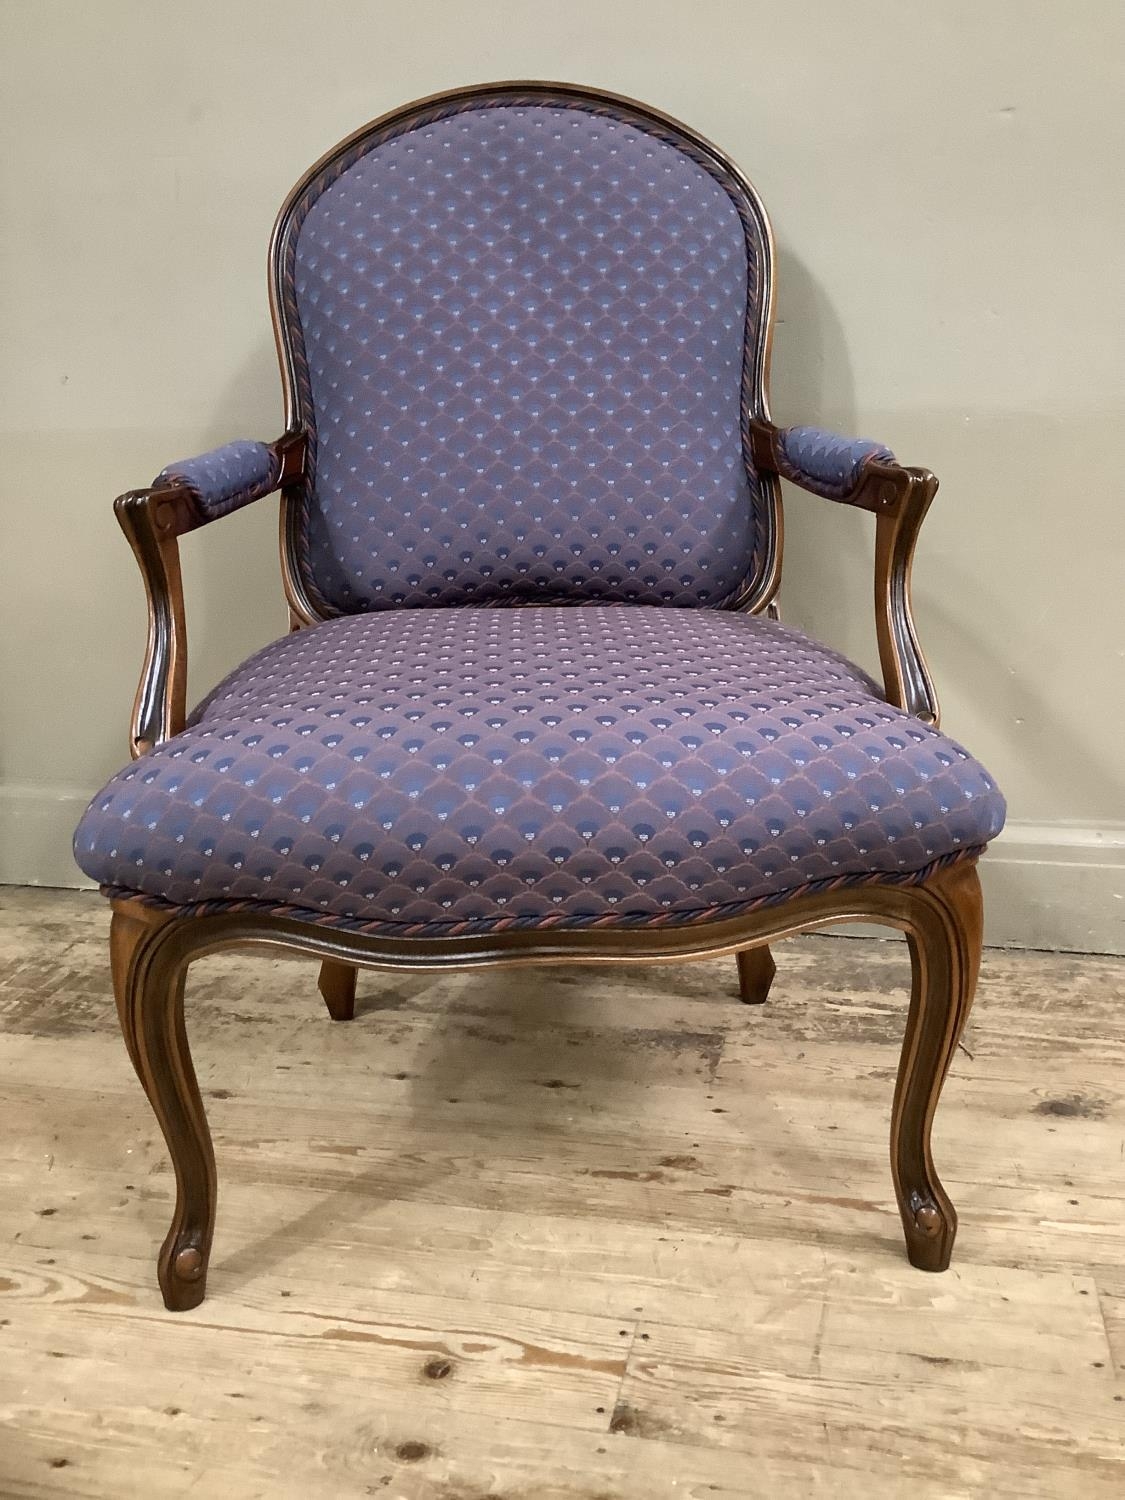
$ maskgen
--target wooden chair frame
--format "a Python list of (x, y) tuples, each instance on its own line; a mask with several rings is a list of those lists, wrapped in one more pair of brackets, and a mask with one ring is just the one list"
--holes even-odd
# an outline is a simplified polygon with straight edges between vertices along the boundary
[[(131, 898), (113, 901), (111, 960), (119, 1017), (130, 1056), (162, 1129), (175, 1170), (176, 1208), (157, 1266), (164, 1303), (175, 1311), (195, 1307), (203, 1298), (215, 1216), (216, 1172), (210, 1137), (183, 1021), (185, 976), (193, 959), (230, 947), (279, 949), (321, 960), (320, 991), (334, 1020), (352, 1019), (357, 969), (433, 971), (518, 964), (671, 962), (730, 954), (737, 956), (741, 996), (748, 1004), (765, 1001), (774, 972), (770, 942), (839, 922), (881, 922), (906, 933), (914, 975), (891, 1121), (891, 1165), (910, 1261), (933, 1272), (948, 1267), (957, 1225), (956, 1213), (933, 1167), (929, 1135), (941, 1088), (971, 1005), (981, 946), (981, 897), (974, 850), (913, 884), (877, 880), (804, 895), (731, 919), (684, 927), (511, 931), (447, 938), (380, 937), (246, 909), (189, 914)], [(148, 602), (148, 641), (129, 734), (132, 754), (142, 755), (183, 729), (186, 718), (186, 625), (177, 539), (211, 520), (185, 486), (167, 483), (119, 496), (114, 510), (139, 562)], [(875, 614), (886, 699), (934, 726), (940, 711), (912, 621), (909, 580), (918, 531), (938, 486), (930, 471), (871, 461), (846, 502), (875, 514)], [(295, 567), (296, 515), (306, 473), (308, 438), (301, 426), (289, 332), (280, 299), (280, 258), (292, 205), (307, 181), (364, 136), (451, 96), (433, 96), (374, 122), (328, 153), (296, 187), (280, 213), (271, 245), (271, 306), (286, 399), (287, 432), (273, 445), (281, 499), (282, 570), (292, 629), (320, 620)], [(782, 549), (778, 432), (768, 417), (768, 370), (773, 311), (770, 265), (763, 268), (761, 349), (746, 417), (748, 444), (760, 477), (765, 544), (758, 575), (734, 606), (755, 613), (775, 613)], [(646, 116), (678, 131), (735, 175), (758, 206), (772, 263), (768, 218), (751, 186), (715, 148), (674, 121), (630, 100), (569, 85), (518, 83), (458, 91), (457, 98), (497, 92), (544, 100), (567, 95)]]

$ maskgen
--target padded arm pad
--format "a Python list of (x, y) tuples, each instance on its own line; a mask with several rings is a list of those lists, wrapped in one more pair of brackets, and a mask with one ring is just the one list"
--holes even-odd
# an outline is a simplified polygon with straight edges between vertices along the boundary
[(885, 446), (868, 439), (852, 439), (812, 426), (797, 426), (775, 430), (773, 451), (778, 473), (809, 491), (830, 499), (844, 500), (860, 485), (867, 462), (896, 463), (894, 454)]
[(274, 447), (257, 441), (236, 440), (201, 455), (175, 462), (165, 467), (157, 477), (154, 485), (181, 485), (190, 490), (207, 520), (213, 520), (241, 508), (276, 488), (281, 477), (282, 461)]

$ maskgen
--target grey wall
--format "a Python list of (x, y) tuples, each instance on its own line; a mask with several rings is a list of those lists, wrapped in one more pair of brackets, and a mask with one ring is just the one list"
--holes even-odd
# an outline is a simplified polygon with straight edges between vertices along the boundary
[[(4, 514), (0, 879), (70, 884), (69, 830), (87, 795), (120, 763), (144, 630), (141, 589), (109, 509), (115, 492), (146, 482), (164, 462), (234, 436), (276, 436), (281, 406), (266, 305), (264, 256), (271, 219), (294, 178), (329, 145), (367, 119), (410, 98), (459, 83), (516, 76), (579, 80), (640, 97), (682, 118), (725, 147), (755, 180), (773, 217), (780, 251), (780, 317), (774, 365), (774, 414), (876, 436), (943, 478), (917, 565), (917, 612), (951, 730), (987, 762), (1009, 793), (1012, 826), (989, 860), (990, 934), (994, 940), (1105, 949), (1123, 944), (1122, 395), (1122, 128), (1116, 77), (1125, 37), (1125, 10), (1110, 0), (858, 0), (785, 6), (742, 0), (455, 4), (197, 0), (191, 4), (9, 0), (0, 7), (0, 108), (5, 140), (0, 278)], [(193, 683), (198, 690), (285, 625), (276, 571), (274, 499), (186, 541)], [(790, 491), (784, 614), (871, 663), (869, 519)]]

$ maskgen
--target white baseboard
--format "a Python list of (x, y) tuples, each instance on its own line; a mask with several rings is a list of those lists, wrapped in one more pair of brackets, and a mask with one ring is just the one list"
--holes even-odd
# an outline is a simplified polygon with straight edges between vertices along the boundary
[[(1125, 824), (1047, 823), (1012, 822), (988, 852), (981, 866), (986, 898), (986, 943), (997, 946), (1125, 954)], [(90, 884), (74, 864), (71, 854), (72, 832), (87, 803), (88, 793), (74, 788), (0, 785), (0, 884), (89, 888)], [(877, 929), (866, 927), (853, 930), (870, 937)]]
[(990, 945), (1118, 954), (1125, 954), (1125, 824), (1049, 823), (1013, 822), (991, 846), (981, 864), (986, 906), (985, 939)]
[(68, 787), (7, 784), (0, 786), (0, 884), (88, 888), (93, 887), (74, 862), (71, 849), (73, 832), (90, 799), (90, 792)]

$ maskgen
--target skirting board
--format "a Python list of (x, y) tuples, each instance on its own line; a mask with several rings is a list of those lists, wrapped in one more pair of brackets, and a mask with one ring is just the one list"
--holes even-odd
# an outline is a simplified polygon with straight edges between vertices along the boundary
[[(1125, 954), (1125, 824), (1098, 827), (1089, 824), (1013, 822), (991, 848), (982, 864), (986, 917), (985, 941), (994, 946)], [(72, 861), (71, 835), (89, 797), (77, 789), (28, 786), (0, 786), (0, 884), (83, 888), (89, 885)], [(877, 928), (843, 929), (870, 937)]]
[(985, 898), (985, 942), (993, 946), (1125, 954), (1125, 824), (1096, 826), (1088, 824), (1012, 822), (990, 848), (981, 864)]

